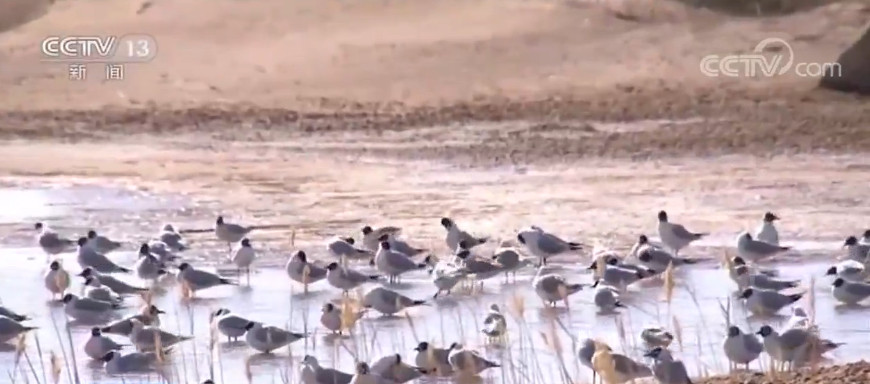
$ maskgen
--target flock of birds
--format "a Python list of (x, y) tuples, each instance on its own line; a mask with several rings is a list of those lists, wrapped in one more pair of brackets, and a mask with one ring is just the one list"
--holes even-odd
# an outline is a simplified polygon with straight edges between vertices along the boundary
[[(642, 234), (625, 258), (611, 251), (593, 251), (594, 261), (586, 268), (594, 274), (594, 284), (570, 283), (560, 274), (544, 272), (549, 258), (580, 250), (585, 244), (565, 240), (534, 225), (518, 231), (515, 238), (532, 258), (522, 257), (521, 250), (503, 244), (491, 255), (478, 255), (474, 249), (490, 239), (465, 232), (449, 217), (439, 221), (446, 231), (445, 244), (451, 251), (444, 260), (403, 240), (398, 227), (363, 227), (359, 244), (351, 237), (329, 238), (325, 248), (337, 259), (324, 266), (313, 263), (302, 249), (294, 252), (285, 266), (288, 277), (306, 288), (323, 280), (347, 297), (349, 292), (368, 284), (380, 284), (368, 290), (354, 306), (348, 297), (322, 304), (321, 326), (339, 335), (349, 330), (371, 310), (389, 316), (436, 299), (465, 281), (472, 292), (476, 284), (504, 274), (506, 281), (520, 269), (529, 266), (538, 268), (531, 285), (542, 301), (554, 306), (585, 288), (592, 287), (595, 306), (603, 313), (625, 308), (619, 296), (636, 282), (659, 277), (700, 259), (679, 256), (680, 251), (707, 234), (691, 232), (682, 225), (670, 222), (665, 210), (658, 213), (658, 245)], [(133, 314), (113, 322), (125, 296), (152, 294), (157, 285), (176, 281), (188, 297), (203, 289), (240, 283), (181, 261), (178, 255), (189, 248), (183, 236), (169, 223), (151, 241), (141, 244), (136, 264), (127, 269), (105, 256), (123, 245), (89, 230), (87, 236), (73, 241), (37, 222), (38, 244), (50, 258), (78, 246), (76, 258), (85, 287), (82, 296), (70, 293), (70, 276), (58, 259), (51, 260), (43, 281), (46, 289), (61, 301), (68, 319), (94, 326), (82, 350), (89, 358), (104, 362), (108, 374), (148, 371), (159, 365), (173, 346), (193, 338), (160, 329), (160, 309), (149, 303)], [(458, 343), (443, 347), (420, 342), (412, 365), (402, 360), (401, 354), (389, 355), (371, 363), (359, 362), (353, 374), (321, 366), (313, 355), (304, 356), (300, 380), (306, 384), (380, 384), (405, 383), (423, 376), (475, 375), (501, 365)], [(755, 234), (744, 232), (736, 239), (737, 256), (726, 262), (729, 276), (735, 283), (748, 311), (759, 316), (771, 316), (800, 300), (802, 293), (782, 293), (798, 287), (798, 282), (778, 278), (775, 271), (759, 267), (759, 263), (790, 249), (780, 244), (774, 214), (767, 212)], [(764, 352), (780, 365), (800, 366), (841, 345), (822, 338), (800, 307), (794, 307), (791, 321), (779, 331), (766, 324), (753, 334), (731, 325), (721, 346), (732, 365), (747, 367)], [(645, 355), (653, 361), (649, 365), (613, 351), (606, 344), (590, 338), (581, 341), (577, 355), (581, 363), (610, 384), (651, 377), (663, 384), (688, 384), (692, 382), (683, 363), (667, 349), (674, 336), (662, 328), (647, 328), (640, 337), (649, 348)], [(249, 348), (267, 354), (308, 336), (251, 320), (222, 307), (209, 315), (213, 329), (232, 341), (243, 337)], [(861, 238), (849, 237), (844, 244), (848, 259), (831, 267), (833, 298), (852, 305), (870, 297), (870, 285), (864, 281), (870, 276), (870, 229)], [(258, 256), (248, 236), (253, 229), (217, 218), (213, 233), (219, 241), (227, 243), (230, 261), (250, 283), (250, 269)], [(406, 273), (418, 270), (429, 270), (436, 292), (432, 298), (414, 299), (388, 288)], [(36, 328), (24, 324), (30, 319), (0, 305), (0, 342), (8, 342)], [(481, 330), (490, 341), (503, 340), (509, 326), (498, 305), (492, 303)], [(133, 273), (151, 286), (135, 286), (112, 275)], [(355, 263), (372, 265), (379, 273), (371, 275), (351, 266)], [(106, 335), (126, 336), (130, 344), (119, 343)], [(137, 351), (121, 352), (129, 344)]]

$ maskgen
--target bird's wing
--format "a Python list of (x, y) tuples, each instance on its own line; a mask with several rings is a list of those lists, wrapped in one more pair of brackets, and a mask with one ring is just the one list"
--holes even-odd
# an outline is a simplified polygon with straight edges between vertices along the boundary
[(782, 334), (780, 337), (780, 344), (784, 349), (789, 350), (795, 349), (807, 343), (809, 340), (810, 335), (806, 330), (800, 329), (790, 329)]
[(221, 277), (215, 274), (205, 271), (193, 269), (187, 273), (187, 278), (193, 283), (197, 285), (215, 285), (221, 283)]
[(565, 241), (559, 238), (554, 235), (547, 233), (542, 233), (538, 236), (537, 243), (537, 247), (542, 251), (546, 253), (553, 254), (564, 252), (567, 248), (567, 245)]
[(671, 226), (672, 234), (678, 238), (683, 239), (689, 240), (690, 239), (695, 239), (696, 235), (687, 230), (684, 226), (680, 224), (676, 224), (672, 223)]
[(95, 300), (87, 298), (79, 298), (76, 302), (75, 307), (82, 310), (95, 311), (104, 311), (108, 310), (112, 308), (112, 304), (107, 302)]

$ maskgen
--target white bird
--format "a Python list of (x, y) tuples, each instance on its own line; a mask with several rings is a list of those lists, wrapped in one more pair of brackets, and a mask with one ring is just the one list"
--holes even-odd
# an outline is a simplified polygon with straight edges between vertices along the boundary
[(247, 331), (246, 327), (252, 321), (233, 313), (229, 309), (223, 308), (219, 308), (210, 314), (210, 320), (211, 326), (218, 330), (222, 334), (227, 337), (227, 341), (236, 341), (240, 337), (244, 335)]
[(362, 242), (364, 247), (373, 252), (376, 252), (382, 239), (380, 240), (384, 235), (395, 236), (401, 232), (401, 228), (390, 226), (377, 228), (373, 228), (370, 226), (364, 226), (361, 231), (363, 236)]
[(193, 340), (193, 336), (184, 336), (171, 333), (160, 329), (156, 326), (146, 326), (137, 319), (131, 319), (132, 329), (130, 336), (131, 343), (140, 351), (153, 351), (159, 346), (162, 350), (184, 341)]
[(808, 315), (806, 312), (801, 306), (795, 306), (791, 308), (792, 314), (788, 320), (787, 320), (783, 329), (800, 328), (804, 329), (808, 329), (812, 326)]
[(37, 222), (34, 229), (41, 232), (37, 237), (37, 242), (44, 252), (45, 252), (49, 255), (56, 255), (64, 252), (70, 249), (76, 242), (72, 240), (64, 237), (61, 237), (55, 232), (50, 229), (41, 222)]
[(774, 278), (760, 273), (751, 273), (749, 267), (744, 265), (734, 267), (735, 280), (739, 288), (742, 289), (752, 287), (769, 290), (779, 291), (791, 288), (795, 288), (799, 286), (799, 281), (795, 280), (786, 280)]
[(82, 270), (83, 271), (76, 275), (84, 278), (91, 277), (97, 277), (100, 283), (120, 295), (125, 295), (140, 294), (148, 291), (148, 288), (139, 287), (133, 286), (110, 275), (100, 273), (91, 267), (87, 267)]
[(340, 266), (336, 261), (326, 266), (327, 272), (326, 281), (332, 286), (341, 290), (346, 294), (350, 290), (357, 288), (365, 283), (378, 281), (379, 277), (378, 275), (367, 275), (347, 267)]
[(426, 250), (421, 248), (417, 248), (412, 246), (405, 241), (400, 239), (395, 236), (397, 235), (383, 234), (379, 239), (380, 242), (387, 241), (390, 245), (391, 249), (399, 252), (411, 257), (424, 253)]
[(729, 275), (734, 282), (737, 283), (736, 267), (743, 266), (749, 267), (750, 273), (763, 274), (769, 277), (777, 277), (780, 273), (775, 269), (763, 269), (755, 265), (751, 266), (747, 264), (743, 258), (739, 256), (736, 256), (731, 259), (731, 266), (729, 270)]
[(425, 369), (411, 366), (403, 362), (400, 354), (393, 354), (381, 358), (372, 363), (370, 367), (371, 372), (399, 384), (418, 379), (426, 373)]
[(557, 301), (563, 300), (567, 301), (567, 297), (578, 292), (583, 288), (583, 284), (568, 284), (562, 276), (555, 274), (542, 274), (543, 268), (539, 268), (536, 277), (533, 279), (532, 284), (538, 296), (545, 302), (550, 304), (555, 307)]
[(742, 258), (756, 263), (790, 249), (791, 247), (774, 245), (761, 241), (754, 240), (750, 234), (747, 232), (738, 237), (737, 246), (737, 253)]
[(251, 246), (249, 238), (243, 238), (240, 242), (240, 246), (234, 251), (231, 257), (231, 261), (237, 268), (240, 276), (243, 270), (247, 276), (248, 284), (250, 284), (250, 272), (251, 266), (256, 257), (256, 253), (252, 246)]
[(739, 365), (745, 365), (747, 370), (749, 370), (749, 364), (758, 358), (764, 348), (761, 342), (752, 334), (746, 334), (741, 331), (739, 327), (734, 326), (730, 326), (726, 337), (723, 343), (723, 348), (725, 355), (732, 364)]
[(512, 273), (515, 280), (517, 270), (522, 268), (531, 264), (529, 259), (522, 259), (516, 249), (509, 247), (499, 247), (494, 252), (492, 259), (500, 265), (504, 271), (506, 281), (510, 273)]
[[(639, 363), (625, 355), (612, 352), (606, 344), (601, 345), (607, 350), (612, 364), (610, 372), (604, 372), (605, 375), (613, 374), (610, 378), (613, 383), (621, 384), (652, 376), (652, 372), (650, 368)], [(582, 364), (593, 371), (593, 382), (595, 382), (595, 376), (599, 375), (592, 361), (594, 356), (596, 356), (596, 348), (595, 341), (587, 338), (582, 343), (578, 353)]]
[(196, 269), (188, 263), (183, 263), (179, 265), (179, 279), (194, 293), (199, 290), (205, 289), (221, 285), (236, 285), (236, 283), (228, 279), (213, 273)]
[(134, 373), (147, 372), (152, 370), (159, 364), (160, 360), (157, 353), (153, 352), (134, 352), (123, 354), (117, 351), (109, 351), (102, 359), (105, 364), (107, 373), (111, 375), (116, 375), (128, 373)]
[(0, 343), (4, 343), (17, 337), (20, 335), (29, 331), (37, 329), (39, 327), (33, 327), (25, 326), (21, 324), (17, 321), (13, 319), (6, 316), (0, 316)]
[(355, 245), (355, 240), (351, 237), (344, 238), (342, 237), (336, 236), (328, 240), (326, 246), (327, 250), (334, 256), (342, 260), (359, 260), (371, 258), (374, 254), (372, 250), (357, 248)]
[(172, 263), (176, 261), (179, 257), (173, 253), (169, 246), (161, 241), (152, 240), (148, 243), (149, 249), (150, 254), (157, 257), (161, 263), (166, 264)]
[(70, 276), (68, 272), (64, 270), (60, 262), (55, 260), (49, 264), (49, 269), (44, 276), (44, 285), (48, 291), (52, 293), (52, 298), (58, 295), (62, 295), (70, 286)]
[(599, 266), (597, 262), (592, 264), (586, 269), (593, 270), (600, 280), (603, 280), (605, 284), (616, 288), (621, 291), (625, 291), (628, 286), (638, 281), (658, 274), (658, 272), (653, 270), (636, 270), (605, 264), (603, 272), (599, 271)]
[(755, 315), (766, 316), (773, 315), (783, 308), (800, 300), (804, 293), (787, 295), (774, 291), (755, 288), (747, 288), (742, 291), (739, 297), (746, 300), (747, 309)]
[(831, 267), (826, 272), (826, 276), (834, 276), (842, 278), (848, 281), (859, 282), (864, 282), (870, 275), (870, 268), (868, 268), (862, 263), (852, 260), (845, 260)]
[(654, 376), (660, 384), (692, 384), (687, 371), (683, 362), (678, 360), (674, 360), (669, 351), (660, 347), (656, 347), (643, 356), (652, 358), (654, 361), (651, 368)]
[(104, 321), (115, 314), (114, 311), (121, 308), (120, 304), (101, 301), (88, 298), (80, 298), (73, 294), (68, 293), (63, 296), (64, 310), (65, 314), (75, 320), (92, 323)]
[(855, 305), (864, 300), (870, 297), (870, 284), (861, 282), (854, 282), (848, 281), (839, 277), (834, 280), (832, 287), (832, 294), (835, 299), (840, 302), (849, 305)]
[(636, 256), (643, 266), (656, 271), (661, 272), (667, 269), (672, 263), (675, 268), (687, 264), (695, 264), (699, 260), (688, 258), (675, 256), (663, 249), (649, 245), (649, 239), (644, 235), (639, 236), (638, 244), (641, 244), (636, 252)]
[(671, 344), (675, 337), (669, 332), (663, 329), (662, 328), (645, 328), (641, 333), (641, 338), (649, 348), (661, 347), (666, 348)]
[(847, 259), (859, 262), (864, 262), (868, 260), (868, 256), (870, 256), (870, 244), (860, 244), (855, 236), (849, 236), (844, 243), (844, 247), (846, 247), (848, 251)]
[[(346, 318), (343, 314), (343, 310), (334, 304), (332, 303), (325, 303), (321, 308), (321, 312), (322, 312), (320, 320), (321, 324), (327, 329), (335, 333), (342, 334), (343, 330), (351, 326), (365, 315), (366, 311), (359, 311), (353, 315)], [(353, 321), (349, 325), (344, 323), (348, 321)]]
[(416, 351), (415, 364), (419, 367), (425, 369), (428, 374), (434, 374), (440, 376), (449, 376), (453, 374), (453, 369), (448, 360), (450, 352), (455, 348), (459, 347), (458, 343), (451, 344), (449, 348), (437, 348), (424, 341), (419, 343), (413, 350)]
[(759, 240), (774, 245), (779, 245), (779, 239), (778, 232), (773, 222), (781, 218), (770, 212), (766, 212), (763, 217), (763, 221), (762, 222), (755, 232), (754, 237)]
[(109, 273), (120, 272), (127, 273), (132, 272), (128, 269), (120, 266), (109, 259), (103, 254), (99, 253), (95, 248), (89, 245), (87, 238), (81, 236), (78, 240), (79, 248), (76, 261), (77, 260), (82, 269), (90, 267), (101, 273)]
[(427, 265), (424, 263), (418, 263), (414, 261), (408, 256), (391, 249), (389, 242), (383, 241), (380, 245), (374, 259), (374, 264), (377, 269), (389, 277), (389, 283), (395, 282), (399, 275), (414, 270), (424, 269)]
[(473, 275), (476, 281), (480, 281), (482, 286), (484, 280), (497, 276), (503, 272), (504, 268), (500, 265), (479, 257), (471, 255), (471, 251), (465, 247), (465, 242), (460, 242), (460, 243), (455, 256), (461, 261), (461, 267), (469, 274)]
[(22, 315), (4, 306), (0, 305), (0, 316), (4, 316), (18, 322), (29, 320), (29, 317), (25, 315)]
[(225, 222), (223, 216), (218, 216), (215, 223), (214, 233), (219, 241), (227, 242), (228, 252), (231, 252), (231, 244), (241, 241), (246, 235), (252, 231), (253, 227), (247, 227), (232, 223)]
[(531, 226), (518, 232), (517, 236), (517, 240), (527, 248), (532, 255), (536, 256), (539, 260), (539, 265), (546, 265), (547, 258), (559, 255), (565, 253), (582, 249), (582, 244), (575, 242), (569, 242), (562, 239), (535, 226)]
[(300, 249), (292, 255), (285, 267), (285, 269), (290, 279), (297, 282), (305, 285), (306, 289), (309, 284), (315, 283), (326, 278), (327, 274), (327, 270), (324, 268), (308, 262), (306, 253)]
[(118, 249), (122, 246), (122, 243), (112, 240), (104, 236), (100, 235), (99, 236), (95, 230), (89, 230), (87, 234), (87, 245), (95, 250), (97, 253), (104, 254), (111, 252)]
[(164, 243), (173, 251), (181, 252), (189, 248), (183, 237), (174, 227), (172, 224), (168, 223), (163, 225), (160, 232), (157, 234), (156, 239)]
[(353, 375), (330, 368), (321, 367), (317, 358), (311, 355), (305, 355), (302, 361), (302, 366), (300, 372), (300, 376), (303, 384), (350, 384)]
[(305, 337), (305, 334), (290, 332), (274, 326), (265, 326), (261, 323), (257, 322), (251, 322), (246, 326), (247, 332), (245, 336), (247, 344), (253, 349), (262, 353), (270, 353), (273, 351), (286, 346)]
[(363, 362), (359, 362), (356, 366), (355, 373), (351, 380), (350, 384), (396, 384), (395, 381), (389, 380), (371, 372), (369, 367), (367, 363)]
[[(466, 279), (468, 275), (468, 271), (464, 268), (458, 267), (450, 263), (442, 262), (438, 262), (432, 270), (433, 274), (433, 283), (438, 290), (434, 295), (432, 299), (437, 299), (441, 292), (446, 292), (450, 294), (453, 288), (460, 282)], [(427, 257), (427, 262), (431, 260), (430, 257)]]
[(593, 286), (595, 289), (594, 298), (593, 300), (600, 313), (611, 313), (615, 312), (617, 308), (625, 308), (626, 306), (620, 302), (615, 288), (602, 284), (600, 284), (601, 280), (596, 280)]
[(139, 313), (134, 314), (105, 326), (100, 329), (102, 333), (106, 333), (129, 337), (132, 332), (133, 328), (132, 320), (136, 320), (145, 325), (159, 325), (160, 323), (159, 315), (166, 313), (154, 305), (147, 305), (142, 307)]
[[(609, 254), (604, 254), (595, 257), (592, 264), (590, 264), (590, 269), (595, 270), (601, 261), (606, 265), (617, 267), (621, 269), (630, 270), (635, 272), (639, 272), (646, 276), (653, 274), (659, 274), (664, 272), (664, 269), (657, 271), (641, 265), (628, 262)], [(596, 267), (591, 267), (593, 264)]]
[(393, 315), (406, 308), (418, 306), (426, 304), (424, 300), (415, 300), (391, 290), (381, 287), (376, 287), (364, 295), (362, 303), (365, 308), (371, 308), (385, 315)]
[(112, 303), (120, 304), (124, 301), (120, 296), (101, 284), (98, 278), (94, 276), (85, 277), (85, 295), (87, 298)]
[(85, 343), (83, 349), (87, 356), (94, 360), (101, 360), (109, 351), (120, 351), (125, 346), (116, 342), (110, 338), (102, 335), (100, 328), (96, 327), (91, 329), (91, 335)]
[(460, 241), (465, 241), (468, 249), (470, 249), (487, 242), (489, 237), (476, 237), (461, 229), (458, 226), (451, 218), (443, 217), (440, 222), (447, 232), (445, 238), (445, 243), (451, 251), (456, 251)]
[(678, 256), (680, 250), (695, 241), (709, 234), (705, 233), (694, 233), (687, 230), (683, 225), (669, 222), (667, 213), (661, 210), (658, 214), (658, 232), (659, 236), (666, 247), (673, 251), (674, 255)]
[(780, 334), (768, 325), (763, 325), (757, 333), (763, 338), (763, 344), (765, 352), (776, 361), (782, 364), (788, 364), (793, 367), (801, 365), (809, 361), (817, 359), (827, 352), (837, 348), (843, 344), (824, 339), (819, 338), (813, 331), (799, 328), (791, 328)]
[(138, 277), (143, 280), (156, 280), (161, 276), (166, 274), (165, 265), (158, 258), (151, 254), (150, 247), (147, 243), (143, 243), (140, 247), (137, 261), (134, 266), (134, 269)]
[(448, 361), (455, 372), (460, 375), (470, 376), (474, 376), (479, 374), (483, 371), (490, 368), (497, 368), (502, 366), (499, 364), (488, 360), (475, 351), (465, 349), (461, 344), (457, 344), (455, 348), (452, 349), (448, 356)]
[(506, 318), (501, 312), (499, 306), (496, 304), (492, 304), (488, 313), (484, 320), (483, 325), (482, 333), (491, 339), (498, 339), (505, 335), (507, 328)]

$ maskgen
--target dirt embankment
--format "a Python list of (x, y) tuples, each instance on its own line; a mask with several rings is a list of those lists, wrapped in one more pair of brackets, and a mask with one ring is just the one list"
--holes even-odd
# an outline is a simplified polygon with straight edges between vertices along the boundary
[[(786, 75), (773, 78), (712, 78), (701, 75), (698, 62), (707, 54), (749, 53), (760, 40), (773, 36), (790, 41), (797, 60), (830, 62), (861, 36), (870, 8), (865, 2), (796, 1), (780, 15), (764, 0), (756, 7), (709, 1), (703, 9), (675, 1), (629, 0), (604, 2), (568, 1), (427, 0), (408, 2), (386, 0), (298, 2), (267, 0), (252, 3), (229, 0), (182, 0), (167, 2), (66, 0), (55, 3), (42, 17), (19, 26), (46, 7), (22, 7), (20, 1), (2, 0), (19, 6), (20, 20), (2, 22), (7, 31), (0, 36), (0, 84), (6, 97), (0, 99), (0, 138), (125, 141), (132, 135), (191, 134), (214, 139), (259, 140), (342, 135), (390, 142), (390, 132), (473, 121), (529, 120), (529, 124), (513, 130), (457, 135), (455, 130), (425, 137), (439, 144), (449, 137), (455, 145), (434, 145), (395, 153), (494, 161), (528, 161), (596, 156), (650, 156), (679, 154), (752, 153), (865, 150), (870, 142), (864, 99), (816, 90), (818, 79)], [(124, 81), (104, 81), (95, 66), (86, 82), (69, 81), (66, 65), (39, 63), (39, 41), (49, 34), (118, 34), (151, 33), (159, 43), (159, 55), (151, 63), (127, 66)], [(592, 125), (587, 121), (623, 122), (642, 119), (691, 120), (647, 129)], [(754, 11), (765, 17), (733, 17)], [(362, 144), (353, 150), (371, 150)]]

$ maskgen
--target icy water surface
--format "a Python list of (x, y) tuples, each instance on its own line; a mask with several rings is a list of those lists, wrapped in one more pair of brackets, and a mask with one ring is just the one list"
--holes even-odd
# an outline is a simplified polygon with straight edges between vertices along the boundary
[[(485, 374), (485, 380), (518, 382), (547, 384), (562, 382), (556, 350), (543, 336), (551, 333), (560, 340), (562, 357), (572, 378), (588, 382), (590, 375), (573, 357), (572, 338), (591, 336), (605, 340), (614, 348), (639, 358), (638, 335), (645, 326), (674, 327), (676, 317), (681, 329), (681, 341), (672, 348), (694, 374), (724, 372), (728, 365), (721, 352), (725, 321), (720, 308), (735, 288), (714, 261), (677, 271), (678, 285), (670, 306), (663, 302), (662, 282), (651, 281), (633, 287), (621, 300), (631, 307), (619, 315), (596, 314), (589, 289), (569, 298), (570, 310), (545, 308), (529, 286), (534, 270), (521, 271), (515, 282), (507, 283), (500, 277), (485, 282), (483, 294), (458, 293), (431, 301), (435, 290), (425, 272), (410, 273), (394, 289), (416, 299), (430, 299), (431, 305), (407, 310), (408, 317), (384, 318), (371, 314), (358, 324), (356, 341), (327, 335), (318, 324), (321, 304), (340, 295), (323, 281), (312, 286), (306, 295), (280, 268), (264, 267), (254, 271), (250, 285), (220, 287), (200, 292), (194, 301), (183, 301), (176, 286), (169, 286), (153, 302), (168, 313), (161, 321), (165, 330), (195, 336), (195, 340), (178, 345), (171, 355), (172, 368), (166, 373), (170, 382), (198, 383), (211, 375), (211, 365), (217, 383), (243, 383), (248, 365), (255, 383), (296, 382), (297, 362), (306, 354), (316, 355), (322, 363), (351, 373), (355, 355), (364, 361), (399, 352), (407, 362), (413, 362), (414, 348), (419, 341), (429, 341), (444, 347), (457, 340), (505, 366), (504, 370), (493, 369)], [(134, 231), (129, 237), (143, 239), (166, 217), (179, 221), (209, 221), (210, 217), (198, 217), (187, 200), (93, 187), (36, 188), (0, 191), (0, 224), (23, 227), (2, 241), (7, 247), (0, 249), (0, 297), (6, 306), (33, 317), (43, 355), (39, 358), (33, 336), (27, 339), (28, 355), (42, 381), (40, 366), (47, 365), (51, 351), (71, 361), (69, 346), (55, 335), (54, 322), (65, 333), (63, 308), (51, 300), (41, 281), (46, 266), (44, 253), (32, 244), (32, 233), (24, 230), (36, 220), (53, 220), (73, 227), (89, 224), (88, 217), (123, 234)], [(828, 263), (817, 260), (779, 265), (782, 276), (808, 282), (815, 276), (816, 319), (825, 337), (848, 343), (830, 355), (837, 361), (853, 361), (870, 356), (870, 347), (854, 340), (863, 339), (868, 329), (867, 309), (837, 309), (829, 294), (829, 280), (822, 277)], [(257, 354), (245, 345), (222, 340), (210, 365), (208, 314), (219, 306), (258, 321), (312, 334), (271, 356)], [(118, 383), (120, 378), (109, 378), (100, 365), (87, 361), (80, 347), (89, 336), (89, 326), (70, 326), (79, 375), (86, 383)], [(508, 312), (509, 341), (503, 346), (487, 346), (478, 329), (491, 303), (497, 303)], [(553, 268), (572, 282), (592, 283), (584, 264), (560, 264)], [(785, 318), (747, 321), (741, 305), (733, 304), (733, 321), (745, 329), (757, 330), (765, 321), (777, 324)], [(804, 239), (795, 243), (802, 254), (826, 253), (836, 245)], [(16, 354), (12, 345), (0, 348), (0, 370), (12, 375)], [(123, 265), (132, 265), (136, 259), (133, 243), (110, 256)], [(194, 249), (182, 255), (197, 260), (215, 260), (222, 250), (213, 248), (205, 252)], [(125, 376), (125, 382), (164, 382), (159, 376)], [(64, 266), (73, 273), (79, 270), (73, 253), (63, 254)], [(119, 312), (119, 316), (135, 311), (141, 299), (128, 298), (129, 309)], [(691, 255), (718, 257), (719, 252), (701, 255), (705, 248), (689, 249)], [(623, 346), (616, 323), (621, 323), (629, 342)], [(305, 250), (317, 257), (324, 257), (320, 246)], [(76, 279), (72, 291), (80, 292), (82, 282)], [(16, 375), (31, 375), (29, 367)], [(60, 380), (68, 381), (65, 368)], [(524, 310), (516, 314), (517, 302)], [(74, 217), (86, 211), (85, 218)], [(798, 303), (808, 306), (806, 298)]]

